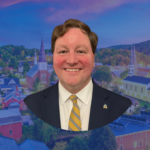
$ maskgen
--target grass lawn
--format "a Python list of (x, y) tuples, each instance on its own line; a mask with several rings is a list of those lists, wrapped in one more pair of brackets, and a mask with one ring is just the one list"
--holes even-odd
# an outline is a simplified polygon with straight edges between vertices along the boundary
[(139, 102), (141, 107), (145, 107), (143, 106), (146, 105), (150, 108), (150, 103), (143, 101), (138, 99), (138, 103)]
[(30, 115), (30, 113), (26, 113), (22, 112), (21, 114), (22, 116), (26, 115)]

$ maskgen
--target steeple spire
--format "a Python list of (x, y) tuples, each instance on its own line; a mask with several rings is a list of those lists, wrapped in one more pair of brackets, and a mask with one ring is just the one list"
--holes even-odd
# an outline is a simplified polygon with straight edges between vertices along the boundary
[(43, 38), (42, 38), (40, 51), (39, 58), (39, 62), (46, 62), (45, 55), (44, 47), (43, 42)]
[(134, 64), (133, 55), (133, 49), (131, 44), (131, 50), (130, 61), (130, 65), (133, 65)]
[(37, 59), (36, 52), (36, 48), (35, 50), (34, 61), (34, 65), (37, 65)]
[(135, 76), (135, 72), (134, 59), (134, 51), (132, 45), (131, 46), (131, 53), (130, 60), (129, 69), (128, 76)]

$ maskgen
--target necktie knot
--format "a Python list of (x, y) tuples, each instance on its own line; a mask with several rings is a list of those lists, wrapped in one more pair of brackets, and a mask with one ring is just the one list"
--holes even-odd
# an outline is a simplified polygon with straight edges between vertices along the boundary
[(75, 95), (72, 95), (68, 98), (70, 98), (72, 102), (77, 104), (77, 98), (79, 98)]

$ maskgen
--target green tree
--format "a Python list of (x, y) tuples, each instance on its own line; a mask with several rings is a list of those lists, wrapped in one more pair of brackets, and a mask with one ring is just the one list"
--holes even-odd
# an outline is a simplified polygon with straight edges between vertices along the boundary
[(22, 50), (21, 53), (21, 57), (24, 58), (25, 54), (24, 50)]
[(119, 86), (116, 85), (112, 87), (112, 91), (118, 94), (120, 93)]
[(66, 148), (67, 144), (67, 142), (59, 141), (61, 142), (56, 142), (54, 147), (53, 150), (64, 150)]
[(7, 76), (10, 78), (18, 78), (18, 76), (11, 73)]
[(57, 137), (60, 129), (56, 128), (53, 127), (46, 123), (40, 119), (38, 118), (37, 120), (33, 120), (34, 124), (34, 126), (28, 126), (28, 127), (23, 125), (22, 127), (22, 131), (23, 135), (20, 141), (21, 142), (23, 142), (26, 138), (27, 140), (27, 138), (36, 140), (44, 142), (45, 144), (49, 142), (49, 141), (53, 139), (56, 140)]
[(6, 63), (2, 61), (0, 61), (0, 67), (6, 67)]
[(125, 70), (125, 71), (121, 73), (120, 77), (121, 79), (125, 79), (128, 75), (128, 70)]
[(140, 114), (139, 113), (141, 109), (140, 105), (139, 107), (136, 107), (133, 112), (133, 116), (134, 115)]
[(54, 81), (55, 77), (54, 77), (55, 75), (55, 71), (53, 69), (53, 73), (52, 71), (51, 76), (49, 80), (50, 80), (50, 82)]
[(23, 65), (23, 74), (24, 74), (30, 70), (30, 66), (28, 62), (25, 62)]
[(33, 89), (36, 91), (38, 91), (40, 87), (39, 88), (39, 84), (40, 80), (39, 77), (37, 77), (34, 82), (33, 85)]
[(110, 126), (106, 126), (93, 130), (92, 131), (92, 132), (90, 136), (88, 142), (89, 140), (88, 144), (90, 149), (95, 150), (117, 150), (117, 146), (116, 139), (114, 135), (114, 134), (109, 127)]
[(10, 74), (10, 70), (9, 69), (5, 69), (3, 68), (2, 70), (2, 74), (9, 75)]
[(6, 64), (9, 60), (10, 56), (9, 55), (5, 53), (4, 55), (3, 53), (2, 59)]
[(85, 142), (82, 138), (76, 137), (72, 139), (71, 139), (69, 144), (66, 146), (65, 150), (89, 150), (89, 148), (86, 142), (86, 140)]
[(111, 81), (112, 79), (112, 78), (110, 74), (110, 73), (99, 70), (95, 72), (93, 76), (93, 78), (102, 83), (101, 84), (102, 86), (103, 82), (107, 82), (108, 85)]
[(17, 69), (18, 68), (18, 64), (19, 64), (16, 58), (14, 57), (12, 57), (10, 58), (9, 67), (14, 67), (12, 68)]

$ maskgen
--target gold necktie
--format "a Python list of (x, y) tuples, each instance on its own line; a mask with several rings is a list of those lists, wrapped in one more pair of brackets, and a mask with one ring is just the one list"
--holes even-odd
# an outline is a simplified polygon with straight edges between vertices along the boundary
[(80, 115), (80, 111), (79, 107), (77, 103), (77, 96), (75, 95), (71, 95), (69, 98), (71, 99), (73, 103), (73, 107), (70, 115), (69, 121), (69, 125), (68, 130), (75, 131), (81, 131), (81, 124)]

